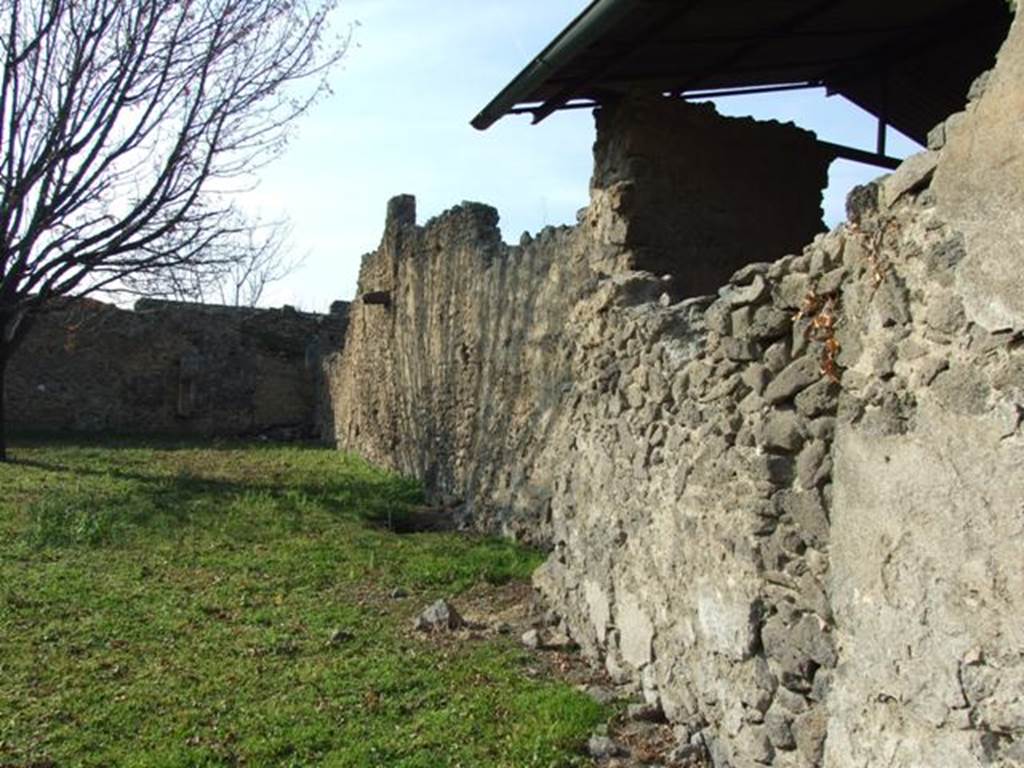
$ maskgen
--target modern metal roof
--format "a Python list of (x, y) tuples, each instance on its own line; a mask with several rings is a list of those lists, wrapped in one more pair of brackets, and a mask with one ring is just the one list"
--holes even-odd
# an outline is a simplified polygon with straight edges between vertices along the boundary
[(1012, 18), (1004, 0), (595, 0), (471, 121), (476, 128), (484, 130), (506, 114), (528, 112), (538, 122), (557, 110), (595, 104), (606, 98), (627, 93), (647, 93), (687, 97), (721, 95), (739, 92), (818, 87), (843, 96), (922, 144), (930, 128), (962, 107), (972, 79), (991, 66)]

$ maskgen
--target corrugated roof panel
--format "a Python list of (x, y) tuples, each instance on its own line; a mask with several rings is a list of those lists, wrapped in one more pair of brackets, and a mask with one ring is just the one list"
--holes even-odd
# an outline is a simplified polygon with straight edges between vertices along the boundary
[(574, 99), (601, 99), (630, 90), (653, 93), (735, 88), (809, 81), (823, 83), (921, 142), (929, 128), (960, 107), (971, 80), (991, 65), (1011, 19), (1004, 0), (793, 0), (596, 0), (472, 122), (481, 129), (516, 107), (538, 107), (538, 118)]

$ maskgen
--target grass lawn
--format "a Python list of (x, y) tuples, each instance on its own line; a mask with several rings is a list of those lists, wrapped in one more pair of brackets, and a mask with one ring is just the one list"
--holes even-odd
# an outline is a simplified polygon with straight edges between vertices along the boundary
[[(512, 638), (440, 643), (410, 631), (410, 618), (434, 598), (458, 594), (474, 585), (524, 579), (539, 562), (538, 555), (501, 541), (435, 533), (396, 535), (374, 523), (419, 501), (417, 485), (327, 449), (228, 443), (176, 443), (167, 441), (14, 439), (14, 463), (0, 466), (0, 766), (400, 766), (406, 768), (584, 765), (579, 749), (594, 726), (609, 714), (569, 686), (523, 674), (530, 659)], [(397, 587), (408, 593), (403, 599), (388, 596)]]

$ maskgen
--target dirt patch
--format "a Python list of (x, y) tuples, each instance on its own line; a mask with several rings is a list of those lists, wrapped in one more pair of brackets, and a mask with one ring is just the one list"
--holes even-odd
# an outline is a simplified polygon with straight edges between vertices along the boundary
[(615, 685), (603, 668), (584, 656), (565, 632), (558, 616), (547, 609), (529, 582), (513, 582), (499, 586), (479, 584), (449, 602), (463, 622), (457, 629), (423, 632), (410, 628), (409, 632), (430, 643), (455, 651), (462, 644), (505, 636), (531, 650), (533, 662), (523, 670), (530, 677), (562, 681), (615, 708), (616, 714), (596, 732), (588, 748), (593, 758), (593, 765), (605, 768), (703, 768), (710, 765), (700, 749), (680, 751), (680, 740), (686, 736), (662, 718), (659, 710), (642, 704), (636, 685)]
[(459, 530), (461, 521), (460, 508), (456, 506), (430, 506), (420, 505), (407, 507), (389, 508), (387, 512), (371, 516), (368, 521), (371, 525), (399, 534), (422, 533), (429, 532), (438, 533)]

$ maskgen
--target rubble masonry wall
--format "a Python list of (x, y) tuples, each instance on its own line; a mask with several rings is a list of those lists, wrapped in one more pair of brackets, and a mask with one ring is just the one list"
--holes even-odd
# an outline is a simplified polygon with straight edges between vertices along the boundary
[[(493, 209), (468, 203), (419, 228), (410, 197), (393, 201), (382, 247), (364, 260), (359, 291), (377, 293), (377, 303), (355, 303), (345, 348), (329, 376), (339, 445), (424, 479), (437, 496), (464, 503), (468, 520), (551, 548), (534, 581), (580, 646), (619, 679), (633, 681), (723, 767), (1012, 766), (1024, 762), (1024, 571), (1019, 566), (1024, 523), (1024, 316), (1019, 307), (1022, 132), (1001, 108), (1024, 93), (1024, 32), (1018, 19), (985, 91), (933, 136), (933, 149), (909, 159), (895, 173), (850, 195), (848, 222), (816, 238), (811, 215), (803, 247), (786, 256), (778, 241), (745, 243), (743, 268), (717, 254), (708, 274), (727, 264), (731, 274), (711, 296), (692, 296), (686, 275), (704, 270), (684, 210), (658, 230), (657, 193), (603, 165), (643, 154), (607, 152), (617, 129), (599, 137), (592, 202), (576, 228), (549, 229), (515, 247), (502, 245)], [(730, 222), (736, 232), (774, 231), (749, 207)], [(686, 259), (666, 262), (675, 242)]]

